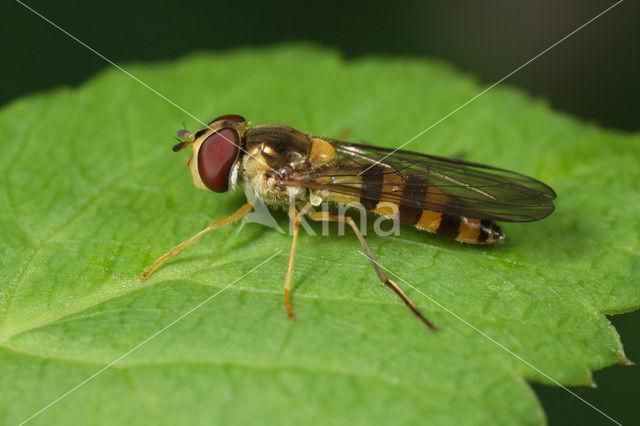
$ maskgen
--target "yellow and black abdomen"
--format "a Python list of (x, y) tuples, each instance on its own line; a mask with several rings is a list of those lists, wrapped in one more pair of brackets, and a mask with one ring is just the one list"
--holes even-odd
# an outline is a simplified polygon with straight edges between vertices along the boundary
[[(419, 177), (403, 174), (398, 172), (390, 173), (381, 166), (374, 166), (364, 170), (360, 192), (360, 202), (366, 208), (380, 215), (389, 216), (398, 215), (401, 224), (411, 226), (462, 242), (474, 244), (496, 244), (504, 240), (504, 234), (496, 223), (490, 220), (468, 217), (459, 214), (447, 213), (447, 204), (452, 202), (452, 197), (437, 187), (429, 185), (427, 181)], [(427, 210), (416, 206), (417, 204), (441, 206), (442, 212)], [(398, 194), (400, 198), (398, 203)]]
[[(474, 244), (496, 244), (500, 242), (504, 239), (504, 235), (499, 226), (494, 222), (490, 220), (485, 220), (429, 211), (423, 210), (420, 218), (417, 222), (413, 224), (416, 228), (426, 230), (462, 242)], [(403, 223), (408, 225), (411, 223)]]

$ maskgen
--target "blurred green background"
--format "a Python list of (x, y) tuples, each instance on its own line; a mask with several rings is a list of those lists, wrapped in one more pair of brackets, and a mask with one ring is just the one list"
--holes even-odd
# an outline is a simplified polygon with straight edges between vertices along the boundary
[[(348, 58), (366, 55), (386, 55), (437, 58), (453, 64), (488, 85), (503, 77), (612, 5), (615, 1), (583, 0), (513, 2), (492, 0), (480, 2), (461, 1), (363, 2), (265, 2), (249, 1), (221, 2), (190, 0), (159, 2), (146, 1), (130, 2), (119, 0), (105, 2), (24, 0), (27, 4), (116, 63), (171, 60), (196, 50), (226, 50), (243, 46), (258, 46), (290, 41), (307, 41), (338, 49)], [(636, 132), (640, 129), (640, 49), (640, 4), (625, 1), (507, 79), (504, 84), (521, 87), (536, 97), (547, 99), (553, 108), (609, 129)], [(109, 64), (13, 0), (2, 5), (2, 57), (0, 99), (1, 106), (25, 94), (61, 86), (76, 86)], [(639, 415), (637, 397), (640, 386), (640, 368), (616, 366), (594, 373), (599, 389), (573, 388), (574, 392), (622, 423), (636, 423)], [(562, 389), (533, 385), (552, 424), (602, 424), (605, 420), (598, 413)], [(640, 362), (640, 312), (610, 317), (622, 337), (628, 358)]]

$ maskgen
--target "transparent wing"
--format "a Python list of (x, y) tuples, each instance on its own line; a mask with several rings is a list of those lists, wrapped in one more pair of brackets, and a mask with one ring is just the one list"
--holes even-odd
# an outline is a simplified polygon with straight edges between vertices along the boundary
[[(291, 177), (290, 183), (311, 189), (324, 189), (336, 193), (374, 201), (386, 201), (410, 207), (496, 221), (523, 222), (539, 220), (551, 214), (554, 209), (553, 201), (556, 195), (552, 188), (537, 180), (515, 172), (480, 164), (399, 150), (392, 153), (392, 149), (325, 139), (336, 148), (336, 158), (327, 165), (302, 172)], [(385, 183), (380, 191), (362, 190), (363, 186), (370, 185), (371, 174), (377, 174), (378, 179), (381, 172)]]

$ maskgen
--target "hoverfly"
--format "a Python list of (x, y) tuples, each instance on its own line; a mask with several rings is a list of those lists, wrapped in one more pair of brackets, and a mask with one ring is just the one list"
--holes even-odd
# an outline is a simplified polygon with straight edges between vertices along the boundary
[[(284, 286), (284, 300), (289, 319), (294, 318), (290, 297), (292, 272), (300, 223), (299, 205), (309, 202), (315, 206), (322, 202), (359, 203), (368, 211), (395, 219), (401, 223), (465, 243), (494, 245), (501, 242), (505, 236), (495, 221), (524, 222), (539, 220), (553, 213), (555, 193), (549, 186), (537, 180), (515, 172), (465, 161), (347, 142), (312, 136), (284, 125), (271, 124), (248, 127), (249, 123), (240, 115), (225, 115), (215, 119), (205, 128), (193, 134), (185, 130), (178, 131), (179, 143), (172, 148), (176, 152), (190, 145), (193, 150), (189, 163), (194, 185), (201, 189), (223, 192), (238, 185), (253, 193), (267, 205), (287, 207), (292, 224), (293, 238)], [(388, 278), (379, 266), (355, 222), (350, 216), (312, 210), (306, 213), (311, 220), (342, 222), (351, 226), (373, 266), (381, 283), (393, 291), (421, 321), (434, 331), (434, 325), (426, 319), (395, 282)], [(248, 202), (227, 218), (214, 222), (158, 259), (139, 279), (145, 280), (165, 261), (190, 245), (211, 230), (242, 219), (253, 209)]]

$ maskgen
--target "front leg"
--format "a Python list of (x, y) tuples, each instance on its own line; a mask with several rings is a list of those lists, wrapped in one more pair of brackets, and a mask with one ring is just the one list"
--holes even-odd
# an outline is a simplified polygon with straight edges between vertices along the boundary
[(190, 238), (176, 246), (167, 253), (159, 258), (139, 277), (142, 282), (149, 277), (160, 265), (170, 258), (176, 255), (184, 249), (192, 244), (210, 231), (239, 220), (246, 216), (253, 208), (251, 204), (247, 203), (231, 215), (221, 220), (211, 223), (204, 229)]

